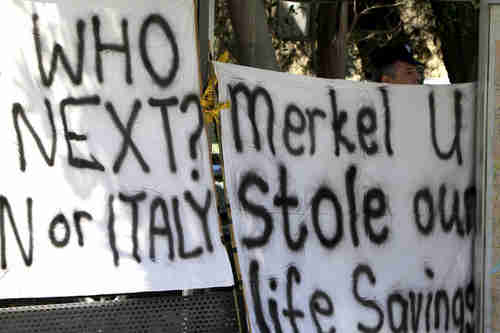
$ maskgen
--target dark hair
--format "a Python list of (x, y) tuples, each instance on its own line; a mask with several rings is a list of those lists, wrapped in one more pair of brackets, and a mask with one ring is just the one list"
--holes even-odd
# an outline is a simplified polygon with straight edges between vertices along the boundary
[(394, 78), (395, 72), (394, 64), (398, 61), (404, 62), (419, 67), (423, 67), (424, 65), (416, 60), (410, 47), (406, 44), (393, 44), (377, 48), (370, 55), (374, 69), (372, 79), (377, 82), (381, 82), (382, 76), (387, 75)]

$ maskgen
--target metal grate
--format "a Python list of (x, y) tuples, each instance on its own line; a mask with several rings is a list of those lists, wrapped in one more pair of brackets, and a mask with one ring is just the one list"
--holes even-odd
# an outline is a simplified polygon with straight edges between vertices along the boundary
[(239, 331), (232, 289), (230, 289), (219, 291), (211, 291), (190, 296), (173, 295), (122, 299), (118, 301), (100, 301), (88, 303), (71, 303), (0, 308), (0, 333), (6, 333), (93, 333), (106, 333), (111, 332), (128, 333), (164, 332), (173, 333), (213, 333), (235, 333)]

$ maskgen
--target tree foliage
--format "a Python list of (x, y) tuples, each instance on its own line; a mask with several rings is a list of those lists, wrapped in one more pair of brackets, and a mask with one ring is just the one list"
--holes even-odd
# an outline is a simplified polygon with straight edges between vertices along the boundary
[[(479, 13), (477, 1), (463, 2), (444, 2), (436, 0), (356, 0), (327, 2), (323, 1), (297, 2), (291, 7), (285, 7), (283, 1), (277, 0), (263, 0), (266, 16), (272, 43), (280, 69), (284, 71), (293, 71), (308, 75), (332, 78), (356, 77), (360, 79), (370, 79), (372, 68), (370, 54), (376, 47), (395, 42), (407, 42), (413, 49), (418, 59), (425, 64), (427, 77), (436, 71), (442, 60), (447, 68), (450, 80), (456, 83), (476, 80), (478, 45), (478, 19)], [(219, 52), (223, 49), (229, 49), (235, 56), (242, 48), (231, 24), (229, 2), (239, 2), (236, 0), (217, 0), (217, 24), (216, 31), (219, 42)], [(303, 12), (307, 6), (309, 21), (309, 32), (307, 36), (289, 39), (283, 36), (282, 31), (294, 25), (294, 16)], [(287, 11), (284, 20), (282, 11)]]
[(445, 3), (432, 1), (432, 8), (435, 20), (433, 27), (433, 32), (436, 38), (441, 39), (441, 49), (451, 82), (462, 82), (475, 81), (477, 78), (478, 54), (478, 41), (479, 15), (478, 4), (473, 2), (467, 3)]

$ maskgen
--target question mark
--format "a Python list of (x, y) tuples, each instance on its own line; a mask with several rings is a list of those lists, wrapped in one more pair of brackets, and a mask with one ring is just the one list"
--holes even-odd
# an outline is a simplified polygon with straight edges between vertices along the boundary
[[(201, 136), (204, 126), (202, 110), (200, 102), (199, 96), (195, 94), (190, 94), (185, 96), (181, 104), (180, 109), (182, 113), (186, 113), (188, 108), (191, 104), (195, 104), (197, 108), (198, 112), (198, 125), (194, 132), (191, 135), (189, 141), (190, 155), (191, 159), (196, 160), (197, 158), (197, 148), (196, 150), (197, 143)], [(191, 175), (191, 176), (194, 181), (198, 181), (200, 175), (198, 169), (193, 169)]]

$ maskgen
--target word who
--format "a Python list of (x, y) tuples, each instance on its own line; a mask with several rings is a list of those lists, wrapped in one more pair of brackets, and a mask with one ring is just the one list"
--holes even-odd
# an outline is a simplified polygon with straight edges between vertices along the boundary
[[(129, 32), (129, 21), (125, 18), (121, 20), (121, 41), (104, 41), (102, 37), (101, 17), (94, 15), (91, 19), (94, 46), (95, 74), (99, 83), (105, 84), (104, 66), (106, 59), (114, 55), (120, 55), (124, 60), (124, 80), (129, 86), (135, 83), (131, 51), (136, 46), (145, 71), (153, 84), (163, 89), (170, 87), (179, 73), (181, 61), (177, 39), (168, 21), (161, 14), (153, 13), (146, 17), (139, 25), (140, 29), (135, 43)], [(85, 111), (103, 107), (123, 139), (112, 167), (114, 173), (119, 173), (127, 153), (131, 151), (144, 173), (149, 173), (152, 168), (133, 139), (132, 132), (145, 102), (137, 98), (132, 101), (130, 116), (126, 122), (122, 121), (111, 101), (102, 101), (98, 95), (76, 97), (72, 96), (59, 101), (59, 109), (68, 151), (68, 164), (73, 167), (91, 169), (103, 172), (107, 169), (100, 161), (98, 157), (91, 154), (88, 158), (75, 157), (72, 142), (88, 140), (88, 134), (78, 133), (71, 130), (65, 113), (77, 107)], [(78, 86), (82, 84), (87, 54), (86, 36), (88, 23), (83, 19), (76, 20), (76, 59), (71, 60), (60, 43), (55, 42), (51, 54), (47, 55), (42, 50), (47, 49), (40, 23), (41, 18), (36, 12), (32, 17), (34, 42), (38, 68), (42, 85), (49, 88), (53, 85), (59, 67), (66, 75), (72, 84)], [(198, 158), (199, 142), (203, 132), (203, 116), (198, 94), (190, 93), (181, 98), (174, 96), (166, 98), (148, 98), (147, 103), (150, 107), (159, 111), (161, 115), (161, 125), (167, 148), (168, 165), (171, 172), (176, 174), (178, 167), (175, 150), (178, 144), (173, 140), (177, 137), (171, 133), (175, 127), (172, 123), (172, 109), (179, 109), (182, 114), (192, 109), (197, 113), (197, 123), (189, 138), (189, 156), (194, 162)], [(46, 97), (44, 101), (47, 111), (47, 115), (51, 131), (51, 151), (45, 149), (41, 139), (28, 119), (24, 107), (19, 103), (14, 103), (12, 110), (19, 149), (20, 169), (26, 171), (26, 158), (24, 152), (24, 142), (20, 126), (20, 119), (32, 135), (38, 148), (47, 164), (53, 167), (57, 148), (57, 139), (51, 101)], [(165, 54), (170, 53), (167, 66), (154, 62), (152, 55), (159, 49), (149, 47), (154, 29), (156, 38), (164, 38), (166, 42)], [(195, 168), (191, 173), (191, 178), (195, 181), (199, 181), (200, 172)]]
[[(153, 83), (162, 88), (167, 88), (172, 84), (179, 70), (180, 60), (178, 43), (168, 21), (162, 16), (158, 14), (151, 14), (142, 22), (137, 42), (140, 56), (145, 70), (149, 75)], [(33, 34), (37, 58), (38, 67), (42, 84), (46, 87), (51, 87), (54, 81), (58, 65), (60, 63), (68, 77), (74, 85), (81, 85), (83, 80), (83, 74), (86, 49), (85, 38), (87, 23), (81, 19), (76, 22), (77, 42), (77, 53), (76, 68), (73, 68), (63, 48), (59, 43), (55, 43), (50, 61), (49, 69), (47, 72), (43, 55), (43, 41), (39, 25), (39, 15), (35, 13), (32, 17), (33, 25)], [(125, 82), (130, 85), (134, 83), (131, 55), (131, 46), (127, 19), (122, 19), (121, 23), (122, 41), (118, 43), (103, 42), (101, 36), (101, 19), (97, 16), (93, 16), (91, 20), (95, 47), (95, 73), (99, 82), (104, 84), (103, 63), (103, 56), (120, 53), (124, 56), (125, 64)], [(148, 42), (150, 32), (153, 27), (159, 28), (166, 40), (172, 54), (170, 67), (166, 73), (159, 73), (151, 58)]]

